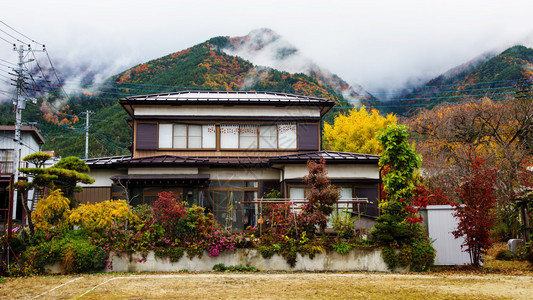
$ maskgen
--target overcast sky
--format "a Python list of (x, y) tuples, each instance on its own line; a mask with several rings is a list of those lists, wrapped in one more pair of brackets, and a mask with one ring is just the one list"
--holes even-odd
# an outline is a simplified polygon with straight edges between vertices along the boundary
[[(299, 49), (307, 57), (352, 84), (360, 84), (371, 92), (379, 88), (395, 88), (409, 82), (428, 80), (451, 68), (488, 51), (501, 50), (516, 44), (533, 45), (533, 1), (471, 1), (467, 0), (455, 1), (383, 1), (373, 0), (360, 1), (312, 0), (226, 1), (160, 1), (111, 0), (103, 1), (4, 0), (1, 6), (0, 20), (33, 39), (46, 45), (53, 61), (89, 62), (100, 68), (105, 67), (110, 73), (116, 73), (136, 64), (193, 46), (215, 36), (242, 36), (256, 28), (271, 28)], [(8, 43), (0, 40), (0, 59), (16, 62), (16, 57)], [(13, 40), (1, 31), (0, 37)], [(0, 25), (1, 30), (10, 31)]]

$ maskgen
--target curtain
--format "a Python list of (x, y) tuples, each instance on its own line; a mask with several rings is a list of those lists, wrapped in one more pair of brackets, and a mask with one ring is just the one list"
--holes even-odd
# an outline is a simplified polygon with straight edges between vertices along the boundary
[(278, 125), (279, 147), (279, 148), (284, 149), (295, 149), (297, 145), (296, 138), (296, 123), (283, 123)]
[(239, 146), (239, 125), (221, 125), (220, 128), (220, 139), (221, 139), (220, 143), (220, 147), (224, 149), (237, 149)]
[(172, 124), (159, 124), (159, 134), (158, 147), (161, 148), (172, 148)]

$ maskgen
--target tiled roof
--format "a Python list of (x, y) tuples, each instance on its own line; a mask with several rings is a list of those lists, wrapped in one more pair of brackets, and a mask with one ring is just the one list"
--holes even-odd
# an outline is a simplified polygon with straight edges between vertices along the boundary
[(112, 180), (208, 180), (211, 176), (207, 174), (175, 174), (177, 175), (171, 174), (131, 174), (129, 175), (116, 175), (111, 177)]
[(241, 165), (261, 167), (268, 167), (270, 159), (269, 157), (244, 157), (209, 157), (207, 158), (210, 164), (214, 166), (220, 165), (224, 165), (226, 166), (230, 165), (235, 166), (241, 166)]
[(323, 158), (329, 163), (342, 163), (346, 164), (357, 163), (377, 163), (380, 157), (376, 155), (326, 151), (319, 151), (315, 152), (303, 153), (273, 157), (255, 156), (227, 156), (221, 157), (217, 156), (199, 157), (188, 157), (165, 155), (140, 158), (131, 158), (131, 156), (119, 156), (89, 159), (85, 162), (92, 168), (103, 168), (145, 166), (192, 166), (196, 165), (217, 167), (230, 166), (242, 166), (266, 168), (273, 164), (304, 163), (309, 160), (319, 160)]
[(341, 152), (327, 151), (315, 151), (317, 152), (302, 153), (280, 156), (271, 159), (271, 163), (301, 163), (308, 160), (319, 160), (323, 158), (325, 159), (326, 163), (368, 163), (375, 162), (379, 161), (380, 156), (376, 155)]
[(140, 103), (145, 104), (158, 103), (177, 104), (181, 103), (192, 104), (241, 104), (245, 103), (250, 104), (262, 104), (281, 105), (306, 104), (304, 105), (318, 104), (322, 106), (333, 106), (334, 102), (327, 99), (282, 93), (266, 92), (236, 91), (182, 91), (164, 94), (156, 94), (127, 97), (121, 100), (120, 103)]
[(201, 158), (185, 157), (177, 156), (166, 155), (162, 156), (156, 156), (140, 158), (133, 158), (130, 156), (120, 156), (99, 158), (89, 159), (85, 161), (90, 167), (95, 168), (102, 167), (104, 168), (114, 166), (124, 166), (147, 165), (185, 165), (204, 164), (208, 162), (205, 158)]

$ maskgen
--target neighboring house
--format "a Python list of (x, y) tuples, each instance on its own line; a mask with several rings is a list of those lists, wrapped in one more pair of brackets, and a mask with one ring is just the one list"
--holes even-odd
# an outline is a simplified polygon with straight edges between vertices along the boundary
[[(14, 150), (15, 146), (14, 142), (15, 132), (15, 125), (0, 125), (0, 210), (1, 214), (0, 216), (4, 221), (7, 216), (7, 211), (9, 203), (9, 187), (10, 177), (13, 173), (14, 155)], [(32, 126), (21, 126), (21, 140), (19, 150), (19, 167), (33, 167), (35, 166), (22, 161), (22, 158), (32, 153), (39, 152), (41, 147), (44, 143), (44, 139), (36, 128)], [(21, 220), (23, 212), (21, 201), (17, 201), (16, 213), (14, 217), (16, 219)], [(24, 174), (19, 173), (19, 179), (25, 179)]]
[[(342, 188), (342, 200), (351, 200), (357, 198), (366, 198), (371, 202), (360, 206), (362, 213), (371, 216), (377, 216), (380, 178), (378, 162), (380, 156), (326, 151), (320, 151), (321, 139), (321, 119), (334, 105), (333, 101), (319, 98), (268, 92), (219, 92), (188, 91), (165, 94), (129, 97), (119, 101), (132, 119), (133, 139), (131, 156), (88, 159), (87, 163), (96, 182), (86, 187), (77, 197), (83, 202), (93, 202), (108, 199), (126, 199), (126, 193), (133, 205), (152, 204), (161, 191), (174, 191), (191, 204), (201, 205), (214, 214), (216, 219), (234, 230), (241, 230), (250, 225), (255, 225), (260, 210), (254, 202), (272, 189), (281, 191), (282, 197), (294, 200), (304, 200), (306, 187), (301, 178), (308, 174), (307, 161), (325, 159), (329, 177), (333, 183)], [(356, 211), (356, 204), (344, 203), (339, 205)]]

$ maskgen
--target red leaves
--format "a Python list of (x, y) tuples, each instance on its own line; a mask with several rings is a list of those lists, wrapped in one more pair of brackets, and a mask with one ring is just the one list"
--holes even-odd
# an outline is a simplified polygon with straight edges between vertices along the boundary
[(174, 237), (177, 223), (181, 217), (185, 216), (187, 213), (184, 203), (179, 201), (180, 197), (172, 192), (162, 192), (158, 194), (158, 200), (155, 201), (153, 209), (154, 215), (155, 220), (162, 225), (165, 230), (167, 237)]
[(496, 197), (495, 189), (496, 171), (493, 169), (486, 169), (484, 160), (478, 157), (473, 160), (470, 166), (470, 175), (464, 179), (464, 183), (459, 189), (460, 194), (463, 205), (451, 204), (455, 206), (455, 211), (454, 215), (460, 220), (457, 229), (451, 233), (457, 238), (463, 236), (465, 237), (465, 241), (462, 246), (470, 253), (472, 262), (477, 268), (482, 260), (482, 254), (493, 244), (489, 237), (489, 232), (495, 221), (495, 219), (492, 211), (495, 205)]
[(327, 224), (328, 217), (333, 210), (333, 206), (341, 196), (337, 188), (330, 183), (325, 166), (325, 160), (322, 158), (319, 163), (310, 160), (308, 163), (309, 175), (304, 176), (303, 180), (309, 185), (311, 189), (307, 194), (308, 203), (304, 210), (309, 220), (312, 220), (314, 224), (319, 225), (322, 232), (324, 230)]

